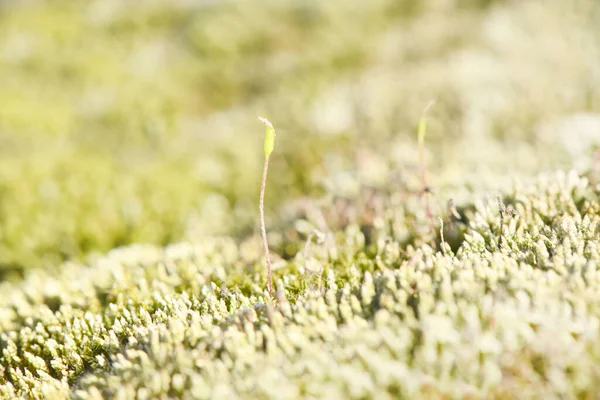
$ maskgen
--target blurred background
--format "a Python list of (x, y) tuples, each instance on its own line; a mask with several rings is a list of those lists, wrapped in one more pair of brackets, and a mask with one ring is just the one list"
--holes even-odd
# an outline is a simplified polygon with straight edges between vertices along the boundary
[(290, 200), (305, 197), (339, 196), (351, 198), (363, 187), (385, 189), (399, 180), (418, 191), (419, 179), (415, 128), (425, 106), (432, 98), (437, 100), (429, 115), (426, 154), (431, 183), (438, 198), (465, 204), (490, 191), (506, 188), (516, 179), (526, 182), (545, 170), (592, 168), (594, 149), (600, 146), (600, 3), (596, 0), (338, 0), (288, 0), (224, 1), (214, 0), (60, 1), (0, 1), (0, 275), (5, 278), (19, 276), (28, 268), (55, 268), (64, 260), (80, 261), (113, 248), (135, 242), (161, 244), (213, 235), (256, 235), (264, 127), (255, 117), (262, 114), (274, 122), (278, 135), (267, 187), (268, 222), (272, 227), (285, 219), (282, 212)]

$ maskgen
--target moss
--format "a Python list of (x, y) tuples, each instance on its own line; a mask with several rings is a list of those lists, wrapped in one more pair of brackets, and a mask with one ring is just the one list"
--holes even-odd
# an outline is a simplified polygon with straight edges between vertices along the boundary
[[(594, 1), (584, 1), (565, 8), (558, 0), (547, 6), (538, 2), (517, 5), (504, 2), (456, 1), (442, 7), (431, 1), (417, 6), (405, 1), (350, 2), (344, 5), (315, 2), (292, 6), (266, 0), (255, 6), (236, 1), (217, 5), (144, 3), (132, 14), (116, 2), (71, 3), (38, 1), (19, 7), (4, 7), (0, 17), (2, 49), (0, 60), (0, 130), (0, 259), (1, 275), (17, 277), (31, 267), (53, 268), (66, 260), (80, 261), (118, 246), (141, 242), (159, 244), (217, 234), (244, 237), (254, 228), (254, 203), (260, 155), (246, 150), (259, 147), (260, 135), (250, 135), (257, 110), (274, 117), (274, 122), (290, 140), (282, 140), (272, 166), (281, 172), (274, 177), (267, 201), (271, 218), (290, 199), (327, 193), (348, 196), (344, 174), (355, 165), (362, 184), (384, 186), (390, 181), (409, 179), (416, 167), (414, 138), (411, 129), (429, 98), (439, 100), (431, 118), (427, 157), (433, 186), (445, 192), (471, 187), (477, 191), (504, 188), (511, 173), (526, 177), (549, 168), (571, 168), (573, 156), (586, 160), (587, 154), (566, 154), (565, 149), (589, 148), (582, 133), (579, 146), (565, 145), (570, 133), (559, 132), (577, 111), (597, 112), (599, 101), (589, 89), (597, 86), (597, 12)], [(418, 239), (411, 229), (403, 233), (408, 244)], [(576, 37), (581, 46), (572, 46), (567, 37)], [(290, 248), (285, 256), (292, 257), (297, 249)]]
[[(599, 362), (597, 273), (600, 218), (596, 213), (569, 213), (580, 196), (597, 203), (597, 194), (584, 177), (563, 174), (541, 180), (511, 204), (520, 212), (518, 222), (507, 224), (506, 245), (501, 250), (484, 244), (495, 237), (493, 226), (478, 224), (491, 210), (474, 205), (475, 214), (464, 222), (468, 232), (456, 255), (444, 255), (427, 247), (409, 248), (399, 265), (387, 266), (368, 253), (358, 230), (344, 229), (342, 241), (333, 245), (340, 251), (350, 243), (362, 243), (333, 264), (326, 260), (321, 290), (308, 284), (302, 272), (308, 260), (327, 253), (329, 243), (314, 243), (311, 257), (299, 254), (274, 273), (279, 283), (276, 304), (266, 300), (265, 284), (241, 257), (240, 246), (230, 239), (206, 239), (196, 244), (182, 243), (166, 247), (136, 246), (113, 251), (90, 266), (64, 264), (59, 272), (33, 271), (20, 285), (3, 284), (2, 317), (2, 394), (42, 397), (49, 384), (54, 392), (81, 398), (102, 396), (205, 397), (225, 394), (282, 398), (319, 393), (356, 398), (401, 394), (408, 397), (431, 395), (496, 397), (513, 396), (526, 391), (568, 395), (595, 393), (598, 375), (592, 366)], [(545, 225), (532, 205), (551, 210), (560, 224)], [(539, 243), (554, 243), (553, 253), (539, 251)], [(390, 218), (385, 199), (378, 218)], [(387, 248), (397, 243), (389, 239), (379, 243)]]
[[(0, 292), (0, 398), (89, 399), (116, 398), (358, 398), (593, 398), (598, 391), (600, 352), (599, 327), (600, 193), (593, 153), (597, 147), (598, 99), (598, 4), (594, 1), (371, 1), (282, 3), (264, 0), (249, 5), (242, 2), (140, 2), (134, 14), (118, 1), (105, 0), (78, 3), (37, 1), (0, 8)], [(256, 221), (261, 161), (261, 134), (255, 114), (270, 115), (279, 132), (266, 201), (266, 219), (273, 256), (275, 299), (269, 299)], [(438, 99), (429, 116), (425, 156), (431, 181), (430, 204), (435, 230), (424, 208), (415, 124), (428, 100)]]

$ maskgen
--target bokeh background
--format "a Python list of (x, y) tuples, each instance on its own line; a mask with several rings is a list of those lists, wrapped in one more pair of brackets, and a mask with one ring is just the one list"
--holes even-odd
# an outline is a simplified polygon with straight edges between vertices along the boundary
[(143, 0), (47, 1), (0, 1), (0, 274), (5, 279), (19, 277), (29, 268), (55, 268), (66, 260), (82, 261), (115, 247), (133, 243), (163, 244), (215, 235), (256, 236), (264, 127), (255, 118), (262, 114), (274, 123), (278, 133), (267, 191), (268, 225), (286, 224), (286, 206), (293, 198), (333, 196), (352, 197), (363, 187), (383, 188), (399, 181), (417, 192), (419, 185), (415, 127), (427, 102), (437, 99), (430, 115), (425, 151), (433, 189), (440, 205), (452, 197), (457, 205), (552, 169), (590, 169), (594, 148), (600, 144), (600, 6), (597, 0), (447, 0), (293, 1)]

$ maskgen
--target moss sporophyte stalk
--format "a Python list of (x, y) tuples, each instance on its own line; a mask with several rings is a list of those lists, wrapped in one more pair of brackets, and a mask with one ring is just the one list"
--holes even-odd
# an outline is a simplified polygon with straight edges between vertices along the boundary
[(273, 290), (272, 279), (271, 264), (269, 248), (266, 234), (266, 230), (264, 218), (264, 197), (270, 156), (274, 149), (275, 137), (275, 131), (273, 125), (266, 118), (258, 117), (259, 120), (265, 124), (266, 128), (264, 144), (264, 152), (265, 156), (264, 163), (260, 194), (259, 209), (261, 232), (267, 267), (268, 281), (268, 290), (271, 297), (273, 296)]
[(419, 162), (422, 174), (421, 178), (422, 182), (422, 198), (424, 211), (430, 227), (431, 233), (435, 235), (435, 226), (433, 220), (433, 214), (432, 214), (428, 196), (430, 191), (424, 153), (424, 146), (427, 124), (427, 114), (430, 108), (436, 103), (434, 99), (427, 104), (419, 121), (417, 132), (418, 140)]

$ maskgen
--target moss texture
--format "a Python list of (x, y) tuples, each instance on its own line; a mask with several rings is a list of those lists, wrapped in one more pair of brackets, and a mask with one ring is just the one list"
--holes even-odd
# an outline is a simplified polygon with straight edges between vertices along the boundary
[[(594, 399), (600, 388), (600, 69), (600, 8), (595, 0), (513, 2), (496, 0), (242, 2), (140, 1), (135, 13), (120, 0), (79, 2), (33, 0), (18, 5), (0, 1), (0, 359), (0, 397), (43, 399), (198, 399), (537, 398)], [(267, 297), (265, 267), (258, 229), (258, 205), (264, 128), (255, 115), (269, 116), (277, 130), (277, 150), (272, 154), (266, 203), (269, 241), (274, 255), (275, 300)], [(425, 144), (433, 222), (424, 210), (416, 128), (424, 106), (434, 97)]]
[[(138, 245), (115, 250), (91, 265), (64, 264), (59, 275), (37, 270), (18, 285), (3, 283), (1, 304), (2, 344), (0, 391), (5, 398), (174, 398), (456, 398), (595, 398), (600, 380), (600, 270), (600, 223), (599, 190), (591, 187), (587, 179), (574, 174), (554, 176), (507, 196), (514, 213), (504, 217), (503, 243), (499, 244), (500, 217), (497, 204), (482, 201), (472, 205), (458, 222), (448, 215), (446, 237), (460, 231), (464, 237), (455, 253), (445, 241), (438, 252), (428, 245), (404, 246), (393, 230), (405, 217), (385, 200), (369, 224), (350, 219), (344, 229), (326, 234), (293, 259), (280, 263), (276, 301), (267, 300), (264, 265), (229, 237), (171, 245), (165, 248)], [(363, 231), (372, 229), (370, 244)], [(322, 268), (322, 279), (311, 272)]]

